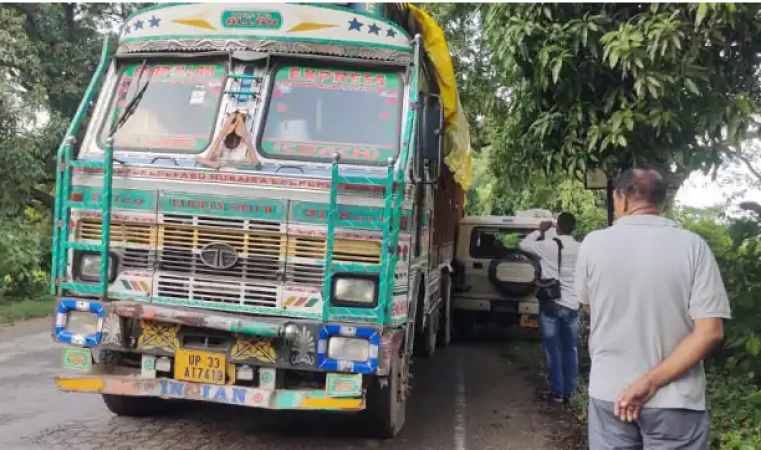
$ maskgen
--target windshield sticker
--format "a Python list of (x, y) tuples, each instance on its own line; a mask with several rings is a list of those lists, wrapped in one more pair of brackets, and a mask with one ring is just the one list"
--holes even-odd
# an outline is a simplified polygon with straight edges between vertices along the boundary
[(191, 93), (190, 104), (192, 105), (203, 104), (205, 98), (206, 92), (201, 85), (200, 90), (198, 87)]
[(226, 28), (264, 29), (275, 30), (281, 28), (283, 20), (282, 16), (279, 12), (273, 11), (224, 11), (221, 17), (222, 25)]
[(356, 71), (334, 70), (321, 69), (317, 68), (287, 67), (277, 72), (276, 81), (298, 82), (311, 83), (318, 85), (355, 86), (381, 88), (399, 88), (399, 77), (392, 75)]

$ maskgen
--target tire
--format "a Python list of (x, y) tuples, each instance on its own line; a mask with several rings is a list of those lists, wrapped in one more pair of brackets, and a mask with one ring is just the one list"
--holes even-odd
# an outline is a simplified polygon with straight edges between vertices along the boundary
[(367, 406), (368, 424), (372, 437), (383, 439), (393, 439), (402, 428), (406, 419), (407, 377), (408, 366), (406, 366), (407, 359), (401, 354), (392, 360), (387, 383), (381, 383), (380, 377), (373, 380), (368, 393)]
[(438, 327), (435, 322), (436, 321), (432, 314), (428, 319), (428, 320), (421, 335), (418, 335), (415, 344), (415, 356), (426, 359), (432, 358), (436, 351), (438, 338), (437, 339), (438, 331)]
[(452, 333), (452, 316), (451, 293), (451, 279), (449, 274), (445, 272), (442, 273), (441, 300), (441, 306), (439, 314), (439, 328), (437, 336), (437, 345), (440, 347), (446, 347), (451, 343)]
[(418, 295), (418, 302), (416, 310), (416, 321), (415, 330), (421, 333), (414, 336), (414, 356), (426, 359), (432, 358), (436, 349), (438, 325), (435, 315), (437, 310), (432, 311), (427, 320), (423, 320), (425, 312), (425, 290), (421, 285)]
[(456, 338), (461, 341), (470, 339), (474, 332), (476, 324), (476, 319), (474, 314), (466, 311), (465, 312), (461, 311), (453, 315), (453, 326)]
[(172, 401), (149, 397), (126, 396), (106, 394), (101, 394), (107, 408), (113, 413), (119, 416), (134, 417), (149, 417), (163, 415), (170, 413), (174, 405)]

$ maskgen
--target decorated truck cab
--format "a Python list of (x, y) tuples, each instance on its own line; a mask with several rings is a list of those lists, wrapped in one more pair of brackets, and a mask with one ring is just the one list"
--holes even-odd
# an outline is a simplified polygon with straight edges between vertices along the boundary
[(422, 11), (409, 4), (183, 4), (150, 8), (134, 14), (122, 26), (115, 54), (109, 55), (106, 42), (98, 67), (59, 150), (54, 240), (53, 291), (57, 297), (54, 339), (63, 345), (63, 371), (55, 380), (61, 391), (101, 394), (112, 413), (131, 416), (158, 414), (185, 399), (272, 409), (357, 411), (369, 415), (374, 434), (392, 438), (404, 424), (411, 355), (430, 356), (450, 339), (450, 274), (455, 236), (470, 178), (469, 135), (455, 87), (453, 70), (441, 29)]

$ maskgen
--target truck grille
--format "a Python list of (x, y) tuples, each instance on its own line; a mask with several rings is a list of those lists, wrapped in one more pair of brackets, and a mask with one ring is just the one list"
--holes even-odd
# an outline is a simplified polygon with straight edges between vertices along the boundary
[[(284, 269), (284, 262), (280, 256), (287, 237), (279, 233), (279, 225), (265, 222), (261, 223), (241, 220), (213, 220), (215, 228), (198, 228), (194, 223), (201, 223), (208, 227), (210, 220), (203, 221), (196, 217), (188, 216), (165, 216), (164, 223), (158, 228), (159, 269), (163, 271), (186, 273), (212, 277), (229, 277), (243, 279), (259, 279), (275, 281)], [(210, 268), (202, 263), (199, 255), (202, 248), (210, 243), (224, 243), (236, 249), (239, 254), (239, 261), (231, 268), (222, 270)]]
[[(325, 274), (324, 262), (326, 257), (326, 242), (323, 238), (291, 236), (288, 240), (287, 249), (288, 263), (286, 271), (286, 280), (291, 283), (308, 284), (322, 284)], [(377, 241), (367, 241), (336, 239), (334, 242), (333, 257), (334, 262), (353, 263), (380, 264), (380, 257), (381, 243)]]
[(240, 281), (232, 281), (217, 279), (204, 279), (200, 277), (192, 277), (161, 274), (158, 278), (158, 296), (162, 297), (179, 298), (216, 303), (263, 307), (277, 307), (277, 287), (257, 284)]
[[(157, 296), (220, 303), (270, 307), (277, 307), (278, 283), (321, 286), (325, 276), (326, 240), (318, 237), (288, 236), (282, 232), (281, 224), (275, 222), (164, 214), (158, 225), (133, 223), (112, 222), (111, 234), (113, 246), (122, 248), (122, 266), (128, 269), (159, 269)], [(381, 242), (343, 239), (336, 239), (334, 243), (334, 262), (380, 265), (381, 255)], [(239, 260), (233, 267), (226, 269), (212, 269), (200, 261), (201, 248), (211, 243), (224, 243), (238, 250)], [(101, 220), (88, 218), (79, 221), (77, 235), (80, 240), (101, 241)]]

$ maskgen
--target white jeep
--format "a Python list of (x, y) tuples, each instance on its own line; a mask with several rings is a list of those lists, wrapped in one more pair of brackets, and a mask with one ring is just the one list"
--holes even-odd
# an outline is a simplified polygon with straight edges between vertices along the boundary
[[(538, 228), (541, 221), (554, 220), (552, 213), (541, 208), (518, 212), (515, 216), (466, 216), (460, 223), (454, 266), (453, 307), (453, 320), (456, 332), (461, 336), (468, 335), (477, 322), (488, 321), (531, 328), (538, 328), (539, 303), (535, 297), (536, 288), (535, 283), (540, 275), (540, 268), (537, 258), (520, 250), (517, 245), (523, 238)], [(556, 236), (554, 227), (545, 234), (549, 238)]]

